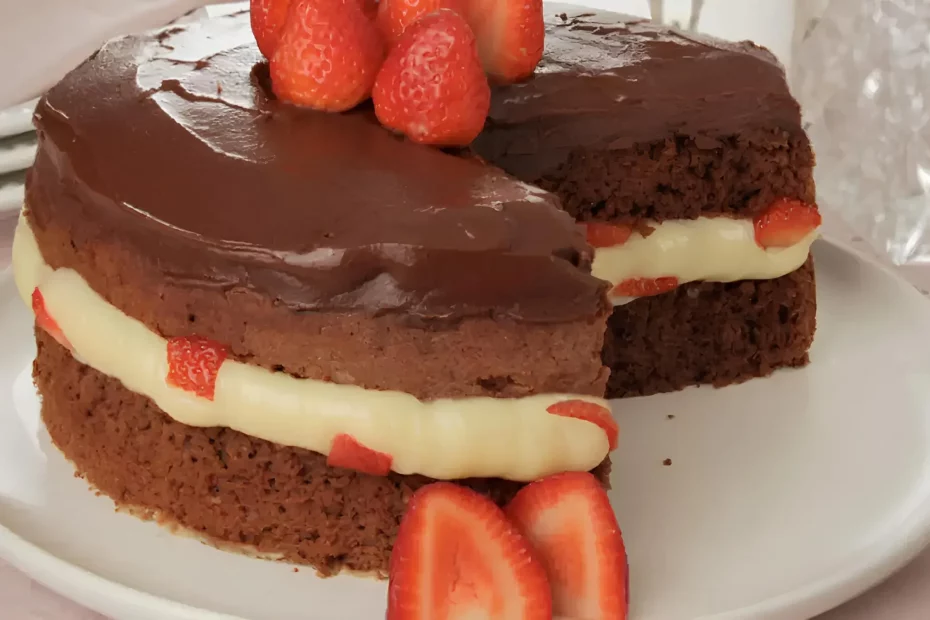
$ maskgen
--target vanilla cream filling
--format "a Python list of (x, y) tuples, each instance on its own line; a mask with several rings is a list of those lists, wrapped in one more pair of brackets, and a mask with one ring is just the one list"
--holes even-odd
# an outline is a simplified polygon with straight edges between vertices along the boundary
[(29, 225), (22, 217), (16, 229), (13, 248), (14, 276), (19, 293), (30, 308), (33, 289), (39, 288), (48, 312), (72, 346), (75, 357), (96, 370), (121, 381), (128, 389), (151, 398), (165, 413), (183, 424), (200, 427), (224, 426), (261, 439), (327, 454), (335, 436), (346, 432), (368, 448), (393, 456), (392, 470), (402, 474), (420, 474), (439, 479), (490, 477), (527, 481), (565, 471), (588, 471), (600, 463), (609, 452), (607, 434), (594, 423), (547, 413), (548, 406), (569, 399), (583, 399), (609, 408), (606, 400), (586, 396), (551, 394), (512, 399), (480, 397), (423, 402), (408, 394), (300, 378), (227, 359), (220, 368), (212, 401), (167, 384), (167, 341), (104, 300), (73, 269), (52, 269), (45, 263)]
[[(646, 222), (653, 230), (647, 237), (635, 231), (625, 243), (615, 246), (596, 249), (592, 269), (593, 275), (615, 285), (624, 280), (634, 278), (676, 277), (680, 284), (695, 281), (728, 282), (750, 279), (775, 279), (800, 268), (806, 260), (812, 244), (820, 234), (816, 229), (794, 245), (784, 248), (764, 248), (756, 244), (754, 226), (751, 220), (720, 217), (690, 220), (668, 220), (660, 223)], [(636, 298), (612, 297), (615, 304), (626, 303)]]

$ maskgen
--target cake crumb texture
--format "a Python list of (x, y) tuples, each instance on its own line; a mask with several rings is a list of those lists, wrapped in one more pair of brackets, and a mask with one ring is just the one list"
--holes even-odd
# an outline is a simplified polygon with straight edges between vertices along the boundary
[(625, 149), (605, 150), (575, 149), (565, 162), (533, 182), (561, 197), (564, 208), (579, 220), (621, 221), (642, 218), (658, 221), (720, 216), (752, 217), (762, 212), (777, 198), (791, 197), (813, 204), (816, 200), (813, 172), (814, 157), (805, 135), (793, 136), (782, 129), (748, 129), (739, 135), (717, 138), (707, 145), (687, 136), (670, 137), (650, 143), (641, 143)]
[(608, 338), (603, 354), (604, 361), (611, 369), (607, 397), (612, 398), (639, 396), (678, 390), (691, 385), (710, 384), (719, 387), (767, 375), (782, 367), (799, 367), (808, 364), (808, 350), (813, 340), (816, 324), (815, 284), (813, 258), (809, 257), (801, 268), (783, 277), (771, 280), (751, 280), (728, 283), (697, 282), (686, 284), (669, 293), (641, 299), (616, 307), (608, 322)]

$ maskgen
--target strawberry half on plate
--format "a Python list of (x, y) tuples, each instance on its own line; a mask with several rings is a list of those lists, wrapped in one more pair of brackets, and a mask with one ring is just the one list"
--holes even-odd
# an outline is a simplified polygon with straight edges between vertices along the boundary
[(620, 529), (606, 493), (600, 483), (590, 473), (575, 472), (554, 475), (531, 483), (519, 491), (504, 511), (535, 549), (546, 569), (552, 593), (554, 616), (579, 620), (624, 620), (628, 617), (629, 589), (627, 557)]
[(393, 549), (390, 565), (387, 620), (446, 620), (461, 619), (552, 620), (551, 597), (545, 571), (528, 544), (496, 504), (474, 491), (452, 483), (438, 482), (421, 488), (411, 498)]

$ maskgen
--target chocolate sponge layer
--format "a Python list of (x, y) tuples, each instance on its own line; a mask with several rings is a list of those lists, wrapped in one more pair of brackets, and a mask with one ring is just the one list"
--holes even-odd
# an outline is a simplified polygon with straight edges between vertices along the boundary
[(107, 301), (165, 338), (198, 334), (227, 345), (234, 359), (300, 377), (357, 385), (370, 389), (402, 391), (424, 399), (484, 396), (511, 398), (543, 393), (568, 393), (603, 396), (608, 372), (600, 357), (609, 308), (584, 320), (546, 324), (521, 322), (505, 317), (479, 316), (450, 321), (422, 321), (401, 313), (294, 311), (275, 300), (246, 289), (194, 286), (161, 270), (122, 239), (87, 240), (80, 227), (51, 220), (42, 204), (29, 205), (29, 219), (43, 256), (53, 268), (73, 268)]
[(643, 298), (616, 308), (608, 323), (608, 336), (602, 359), (611, 369), (607, 396), (617, 398), (672, 391), (696, 384), (711, 384), (718, 387), (768, 375), (779, 367), (798, 367), (806, 364), (816, 325), (816, 308), (813, 258), (809, 257), (806, 263), (796, 271), (777, 279), (728, 283), (690, 283), (663, 295)]
[[(43, 399), (42, 417), (53, 441), (86, 480), (121, 506), (134, 509), (135, 513), (183, 526), (215, 543), (247, 546), (249, 550), (312, 566), (327, 575), (343, 568), (386, 575), (391, 550), (408, 497), (419, 487), (433, 481), (423, 476), (373, 476), (327, 466), (324, 456), (306, 450), (282, 446), (227, 429), (190, 427), (172, 420), (149, 399), (126, 389), (121, 383), (82, 364), (43, 331), (37, 330), (38, 351), (33, 374)], [(499, 479), (470, 479), (457, 482), (487, 495), (500, 504), (507, 502), (523, 484)], [(593, 472), (605, 485), (609, 474), (609, 459)]]
[(805, 135), (796, 135), (774, 128), (747, 128), (744, 133), (701, 142), (693, 138), (677, 136), (616, 150), (578, 149), (572, 152), (566, 161), (533, 181), (559, 196), (565, 208), (579, 220), (626, 221), (642, 218), (658, 221), (719, 216), (750, 218), (763, 211), (777, 198), (790, 197), (812, 203), (816, 200), (813, 176), (814, 155)]

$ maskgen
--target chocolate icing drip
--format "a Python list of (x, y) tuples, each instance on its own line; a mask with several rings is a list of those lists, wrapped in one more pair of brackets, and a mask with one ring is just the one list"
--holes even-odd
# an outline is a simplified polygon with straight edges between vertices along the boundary
[(428, 320), (499, 314), (520, 320), (554, 322), (584, 319), (606, 311), (605, 284), (589, 275), (591, 252), (582, 235), (554, 197), (477, 161), (406, 142), (381, 128), (368, 106), (346, 114), (319, 113), (278, 102), (267, 87), (267, 72), (252, 37), (246, 12), (201, 23), (113, 40), (51, 90), (40, 102), (35, 117), (41, 147), (27, 187), (30, 216), (37, 225), (53, 220), (72, 229), (76, 243), (104, 240), (132, 244), (143, 260), (154, 262), (170, 281), (181, 286), (254, 290), (296, 310), (400, 312)]
[(624, 149), (643, 142), (651, 142), (677, 136), (692, 136), (703, 149), (720, 146), (716, 138), (741, 134), (745, 128), (777, 128), (802, 136), (799, 107), (788, 90), (783, 69), (770, 52), (749, 42), (731, 43), (692, 33), (683, 32), (637, 18), (550, 3), (545, 5), (547, 27), (544, 57), (533, 78), (523, 83), (499, 87), (494, 90), (488, 124), (474, 144), (475, 151), (491, 162), (524, 180), (538, 180), (559, 166), (574, 149)]

